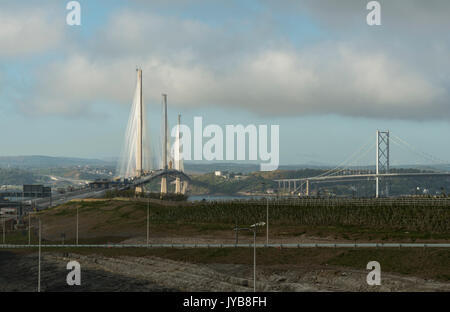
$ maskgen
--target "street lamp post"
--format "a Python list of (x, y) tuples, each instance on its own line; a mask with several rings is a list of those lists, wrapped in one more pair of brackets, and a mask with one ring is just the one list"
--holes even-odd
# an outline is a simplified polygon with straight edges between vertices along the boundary
[(266, 206), (266, 244), (268, 247), (269, 241), (269, 200), (270, 199), (266, 198), (267, 203)]
[[(266, 200), (266, 245), (270, 244), (269, 243), (269, 199), (265, 196), (264, 197)], [(265, 194), (266, 192), (266, 183), (264, 182), (262, 182), (263, 188), (263, 193)]]
[(235, 231), (235, 244), (237, 248), (238, 240), (238, 224), (236, 220)]
[(28, 221), (29, 225), (28, 228), (28, 245), (31, 245), (31, 210), (28, 215)]
[(264, 226), (265, 224), (265, 222), (260, 222), (250, 226), (250, 228), (253, 232), (254, 236), (254, 241), (253, 245), (254, 249), (254, 292), (256, 292), (256, 235), (257, 227)]
[(79, 211), (77, 206), (76, 226), (76, 245), (78, 245), (79, 239)]
[(253, 230), (254, 238), (253, 246), (254, 252), (254, 269), (253, 267), (254, 271), (253, 273), (254, 279), (254, 292), (256, 292), (256, 229)]
[(39, 218), (39, 240), (38, 263), (38, 292), (40, 292), (41, 288), (41, 221)]
[[(257, 228), (265, 225), (265, 222), (260, 222), (250, 226), (249, 228), (239, 228), (236, 224), (235, 230), (237, 236), (238, 231), (243, 230), (252, 231), (253, 233), (253, 263), (253, 270), (254, 288), (254, 292), (256, 292), (256, 236)], [(237, 241), (236, 239), (236, 243), (237, 245)]]
[(150, 198), (148, 198), (147, 207), (147, 248), (149, 244), (149, 206)]
[(5, 217), (3, 220), (3, 244), (5, 244), (5, 225), (6, 227), (5, 222)]

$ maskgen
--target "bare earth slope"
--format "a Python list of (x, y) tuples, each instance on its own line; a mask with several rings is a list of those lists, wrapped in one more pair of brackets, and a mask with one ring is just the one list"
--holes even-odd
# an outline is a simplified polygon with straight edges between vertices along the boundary
[[(253, 291), (252, 267), (247, 265), (229, 264), (194, 264), (151, 256), (147, 257), (132, 257), (128, 256), (112, 257), (97, 255), (87, 255), (69, 254), (64, 256), (60, 253), (46, 253), (43, 257), (42, 290), (47, 291), (237, 291)], [(443, 283), (412, 277), (407, 277), (391, 274), (382, 274), (382, 285), (378, 287), (368, 286), (366, 282), (367, 271), (336, 267), (335, 266), (310, 268), (299, 266), (284, 267), (280, 266), (260, 266), (257, 272), (257, 289), (261, 291), (450, 291), (450, 283)], [(0, 291), (35, 291), (37, 283), (37, 254), (19, 256), (3, 253), (0, 259)], [(64, 268), (70, 260), (77, 260), (82, 266), (82, 286), (68, 287), (65, 282), (68, 271)], [(14, 268), (8, 267), (5, 263), (15, 262)]]

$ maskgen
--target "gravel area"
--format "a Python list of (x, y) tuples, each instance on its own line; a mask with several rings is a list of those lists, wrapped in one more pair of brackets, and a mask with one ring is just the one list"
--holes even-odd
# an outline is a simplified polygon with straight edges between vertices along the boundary
[[(85, 255), (56, 253), (52, 252), (43, 254), (42, 269), (42, 291), (178, 291), (236, 291), (240, 292), (253, 291), (253, 275), (252, 267), (247, 265), (227, 264), (210, 264), (206, 265), (181, 262), (152, 256), (144, 257), (133, 257), (129, 256), (109, 257), (98, 255)], [(257, 289), (261, 291), (450, 291), (450, 283), (443, 283), (412, 277), (407, 277), (390, 274), (382, 274), (382, 285), (376, 287), (367, 285), (366, 281), (367, 271), (325, 266), (315, 267), (287, 266), (259, 266), (257, 272)], [(20, 255), (7, 252), (0, 252), (0, 291), (36, 291), (37, 283), (37, 254)], [(82, 272), (82, 286), (66, 286), (66, 263), (73, 260), (77, 261), (81, 264)]]

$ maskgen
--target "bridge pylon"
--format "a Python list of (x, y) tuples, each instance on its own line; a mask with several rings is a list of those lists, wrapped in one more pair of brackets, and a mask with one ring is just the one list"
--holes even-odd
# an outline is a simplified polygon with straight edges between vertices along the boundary
[[(163, 169), (166, 170), (168, 169), (168, 127), (167, 106), (167, 94), (162, 94), (163, 100), (163, 145), (162, 150), (163, 154), (162, 157), (162, 161)], [(168, 190), (167, 189), (167, 177), (163, 176), (161, 180), (161, 194), (166, 194)]]
[[(179, 113), (178, 117), (178, 121), (175, 146), (174, 145), (175, 151), (174, 149), (175, 163), (175, 169), (182, 171), (181, 147), (180, 136), (181, 116)], [(182, 192), (182, 188), (181, 181), (180, 177), (177, 177), (175, 183), (176, 184), (175, 189), (175, 193), (177, 194), (181, 194)]]
[[(380, 186), (381, 182), (380, 179), (379, 174), (389, 174), (389, 152), (390, 154), (389, 147), (389, 131), (383, 131), (377, 130), (376, 133), (376, 193), (376, 198), (380, 198)], [(385, 191), (385, 197), (389, 196), (389, 182), (386, 178), (383, 182), (384, 182), (386, 188)]]
[[(141, 176), (143, 172), (143, 108), (142, 85), (142, 69), (137, 69), (137, 74), (138, 90), (139, 88), (138, 94), (139, 98), (138, 103), (139, 103), (138, 108), (138, 116), (139, 114), (138, 120), (137, 135), (138, 135), (136, 159), (136, 173), (137, 177)], [(139, 186), (140, 187), (136, 187), (135, 191), (138, 195), (143, 192), (143, 188)]]

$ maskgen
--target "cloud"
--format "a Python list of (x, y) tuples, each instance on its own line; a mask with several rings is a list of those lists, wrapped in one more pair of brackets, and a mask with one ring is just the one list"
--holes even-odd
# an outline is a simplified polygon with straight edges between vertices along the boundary
[[(283, 1), (269, 0), (267, 3), (271, 10), (283, 14), (293, 14), (297, 15), (305, 12), (313, 18), (319, 24), (329, 27), (329, 30), (338, 32), (343, 29), (352, 31), (352, 33), (359, 30), (369, 29), (366, 24), (366, 17), (368, 13), (366, 6), (369, 1), (353, 0), (330, 1), (326, 0), (289, 0)], [(379, 0), (381, 7), (382, 24), (390, 28), (394, 27), (394, 32), (403, 31), (411, 33), (411, 27), (415, 30), (421, 30), (426, 32), (434, 30), (442, 30), (441, 27), (450, 26), (450, 20), (447, 18), (450, 10), (450, 2), (443, 0), (430, 0), (425, 2), (421, 0), (398, 0), (394, 1), (384, 0)]]
[(417, 73), (397, 61), (392, 60), (381, 53), (361, 53), (346, 45), (330, 46), (326, 45), (302, 52), (281, 50), (269, 51), (248, 58), (235, 68), (222, 74), (215, 74), (206, 70), (183, 76), (188, 83), (183, 80), (173, 81), (173, 88), (179, 99), (189, 105), (212, 103), (225, 106), (244, 107), (258, 113), (268, 115), (340, 114), (350, 116), (360, 116), (421, 119), (426, 118), (437, 118), (448, 112), (443, 102), (446, 91), (431, 84)]
[[(335, 46), (323, 46), (301, 52), (280, 50), (268, 51), (243, 59), (236, 67), (215, 71), (208, 67), (196, 64), (173, 62), (155, 57), (146, 58), (142, 64), (144, 71), (144, 94), (148, 103), (159, 103), (161, 92), (168, 92), (172, 105), (188, 108), (213, 105), (247, 109), (264, 115), (321, 114), (336, 114), (358, 116), (422, 119), (427, 118), (438, 118), (449, 113), (444, 102), (448, 95), (445, 89), (433, 85), (412, 69), (398, 61), (390, 59), (381, 53), (360, 53), (345, 45)], [(114, 63), (93, 61), (86, 57), (74, 56), (63, 64), (55, 64), (45, 69), (47, 73), (38, 83), (36, 91), (37, 97), (31, 101), (33, 111), (49, 114), (81, 114), (89, 111), (86, 106), (97, 101), (113, 101), (127, 104), (131, 102), (135, 79), (133, 59), (124, 59)]]
[(0, 57), (9, 57), (28, 56), (35, 53), (39, 53), (53, 49), (61, 42), (63, 34), (61, 23), (56, 23), (51, 13), (42, 8), (30, 9), (26, 9), (19, 10), (15, 9), (0, 10), (0, 41), (1, 45), (0, 52)]
[[(447, 6), (431, 6), (421, 15), (419, 2), (411, 2), (407, 9), (410, 16), (423, 16), (428, 21), (435, 11), (437, 19), (420, 32), (428, 35), (415, 41), (405, 31), (407, 23), (412, 23), (403, 12), (398, 21), (379, 30), (366, 26), (354, 27), (361, 16), (365, 17), (366, 10), (360, 11), (360, 2), (342, 0), (342, 5), (320, 1), (299, 1), (302, 7), (327, 35), (316, 41), (298, 44), (272, 19), (267, 19), (266, 12), (241, 20), (226, 21), (220, 24), (211, 24), (195, 18), (162, 15), (143, 9), (139, 10), (129, 9), (114, 12), (106, 25), (87, 38), (79, 38), (78, 45), (59, 59), (34, 68), (35, 84), (19, 106), (24, 112), (77, 116), (89, 113), (97, 102), (114, 102), (131, 105), (135, 79), (134, 69), (137, 64), (144, 69), (144, 89), (146, 102), (151, 104), (160, 103), (160, 93), (168, 92), (171, 105), (192, 108), (212, 105), (248, 110), (264, 115), (286, 116), (312, 114), (333, 114), (374, 118), (425, 119), (450, 118), (449, 97), (450, 82), (449, 41), (440, 27), (448, 23), (442, 16)], [(267, 9), (296, 15), (297, 5), (276, 4), (268, 2)], [(389, 18), (403, 6), (399, 4), (389, 13), (383, 13)], [(428, 42), (426, 50), (421, 44)]]

